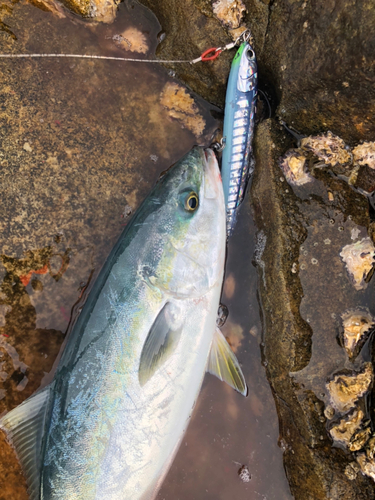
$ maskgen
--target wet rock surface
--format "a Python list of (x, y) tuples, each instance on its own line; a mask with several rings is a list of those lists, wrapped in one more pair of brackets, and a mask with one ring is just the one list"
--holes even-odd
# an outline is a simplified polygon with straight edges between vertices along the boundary
[[(358, 307), (368, 306), (369, 313), (374, 314), (373, 300), (374, 284), (370, 279), (367, 289), (357, 290), (340, 256), (343, 246), (367, 237), (370, 224), (367, 199), (350, 188), (345, 181), (335, 178), (321, 170), (312, 171), (312, 182), (302, 185), (288, 184), (280, 166), (280, 155), (289, 148), (289, 140), (272, 119), (258, 126), (255, 143), (256, 168), (251, 191), (254, 215), (259, 230), (258, 237), (261, 251), (255, 255), (260, 277), (259, 282), (265, 334), (263, 353), (269, 379), (274, 392), (281, 425), (280, 443), (284, 451), (284, 461), (293, 496), (298, 499), (362, 499), (375, 498), (375, 490), (370, 471), (372, 466), (365, 453), (371, 436), (370, 422), (372, 414), (368, 406), (372, 386), (371, 339), (366, 342), (354, 360), (337, 340), (348, 312)], [(360, 473), (347, 475), (351, 463), (360, 463)]]
[[(375, 14), (370, 0), (355, 4), (351, 2), (334, 0), (313, 2), (287, 0), (275, 1), (243, 0), (246, 9), (239, 24), (251, 28), (258, 60), (258, 65), (261, 88), (272, 89), (271, 94), (278, 106), (278, 115), (304, 133), (309, 134), (330, 130), (347, 141), (374, 141), (375, 129), (373, 118), (375, 107), (375, 68), (373, 63)], [(226, 45), (237, 32), (229, 27), (234, 18), (227, 13), (227, 24), (219, 20), (215, 13), (220, 6), (222, 12), (231, 4), (232, 10), (239, 14), (242, 2), (212, 2), (208, 0), (188, 0), (182, 4), (174, 0), (142, 0), (144, 4), (155, 12), (162, 26), (165, 37), (158, 49), (158, 56), (163, 59), (194, 59), (208, 48)], [(190, 66), (173, 65), (173, 70), (187, 85), (210, 101), (223, 107), (225, 94), (225, 86), (232, 55), (223, 54), (215, 62)]]
[[(0, 208), (0, 414), (14, 407), (51, 379), (71, 321), (76, 318), (105, 259), (130, 217), (161, 173), (196, 143), (209, 144), (210, 138), (220, 124), (212, 115), (215, 110), (167, 74), (163, 67), (99, 61), (82, 61), (62, 59), (0, 61), (0, 180), (2, 204)], [(207, 375), (186, 435), (158, 497), (167, 500), (234, 498), (241, 500), (260, 496), (290, 500), (290, 493), (282, 462), (282, 452), (278, 446), (278, 420), (271, 391), (260, 359), (261, 326), (257, 301), (256, 271), (251, 262), (255, 229), (248, 204), (244, 202), (227, 261), (227, 278), (222, 299), (229, 310), (221, 313), (222, 330), (239, 359), (252, 392), (245, 399), (214, 377)], [(139, 17), (139, 4), (131, 1), (121, 4), (116, 22), (109, 26), (84, 23), (65, 13), (61, 17), (26, 4), (11, 4), (3, 18), (10, 32), (0, 32), (1, 52), (64, 52), (135, 57), (132, 48), (140, 49), (139, 56), (152, 58), (160, 27), (151, 13), (142, 7), (143, 15)], [(14, 452), (0, 432), (0, 500), (27, 500), (26, 485)], [(238, 469), (246, 466), (241, 477)]]
[[(256, 41), (256, 48), (261, 51), (268, 22), (268, 6), (261, 1), (253, 0), (244, 1), (236, 0), (232, 1), (222, 0), (214, 2), (210, 0), (187, 0), (182, 3), (175, 0), (142, 0), (143, 4), (150, 8), (156, 15), (162, 27), (163, 39), (157, 50), (157, 55), (160, 59), (169, 60), (194, 60), (209, 48), (224, 46), (236, 39), (246, 26), (250, 26)], [(217, 60), (210, 62), (191, 65), (183, 64), (167, 64), (173, 70), (178, 78), (203, 97), (223, 109), (224, 104), (227, 81), (233, 53), (223, 52)]]

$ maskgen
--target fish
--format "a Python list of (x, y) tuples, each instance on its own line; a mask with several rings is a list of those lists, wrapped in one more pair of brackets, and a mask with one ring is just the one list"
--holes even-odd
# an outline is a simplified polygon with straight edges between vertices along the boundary
[(258, 79), (256, 55), (254, 50), (248, 42), (243, 42), (239, 48), (233, 60), (228, 80), (225, 105), (223, 136), (223, 149), (221, 170), (226, 208), (227, 232), (228, 238), (232, 234), (236, 223), (237, 211), (244, 197), (249, 177), (249, 162), (252, 149), (252, 143), (254, 132), (257, 95), (257, 83)]
[(213, 150), (195, 147), (163, 175), (126, 227), (103, 267), (70, 334), (52, 382), (3, 417), (0, 424), (15, 449), (25, 474), (31, 500), (153, 500), (171, 464), (188, 424), (206, 371), (225, 381), (243, 395), (247, 393), (246, 381), (236, 358), (225, 338), (216, 325), (216, 321), (223, 279), (226, 244), (225, 208), (221, 176)]

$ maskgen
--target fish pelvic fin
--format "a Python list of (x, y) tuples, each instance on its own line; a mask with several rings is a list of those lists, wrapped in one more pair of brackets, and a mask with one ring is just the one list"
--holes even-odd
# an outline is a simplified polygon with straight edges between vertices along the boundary
[(209, 356), (207, 371), (226, 383), (244, 396), (247, 396), (248, 390), (247, 385), (242, 370), (236, 357), (225, 338), (219, 329), (216, 328)]
[(142, 350), (140, 361), (138, 376), (140, 385), (143, 386), (165, 362), (174, 351), (180, 338), (183, 325), (183, 320), (180, 309), (173, 303), (167, 302), (162, 308), (151, 327)]
[(12, 410), (0, 419), (0, 428), (6, 432), (9, 443), (14, 447), (22, 467), (28, 487), (28, 492), (31, 500), (39, 500), (40, 498), (42, 464), (43, 460), (42, 452), (43, 442), (48, 414), (51, 389), (50, 385), (29, 398), (20, 405)]

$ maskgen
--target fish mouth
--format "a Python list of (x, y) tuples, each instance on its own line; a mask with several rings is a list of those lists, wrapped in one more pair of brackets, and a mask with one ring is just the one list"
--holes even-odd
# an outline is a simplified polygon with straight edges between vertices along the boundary
[(208, 199), (214, 199), (220, 197), (222, 194), (222, 181), (218, 164), (215, 154), (211, 149), (208, 148), (204, 150), (204, 197)]

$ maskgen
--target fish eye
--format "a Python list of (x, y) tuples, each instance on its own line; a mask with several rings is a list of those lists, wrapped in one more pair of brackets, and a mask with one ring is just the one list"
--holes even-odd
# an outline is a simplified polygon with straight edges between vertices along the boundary
[(198, 207), (199, 203), (198, 195), (194, 192), (190, 192), (187, 196), (185, 200), (184, 209), (190, 212), (191, 212), (195, 211)]

